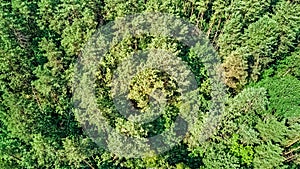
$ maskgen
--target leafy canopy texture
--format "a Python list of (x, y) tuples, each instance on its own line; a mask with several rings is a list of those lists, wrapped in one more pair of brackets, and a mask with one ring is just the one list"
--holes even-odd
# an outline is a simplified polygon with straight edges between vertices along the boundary
[[(260, 168), (264, 169), (281, 168), (300, 169), (300, 0), (294, 0), (184, 0), (104, 0), (100, 1), (84, 0), (40, 0), (36, 1), (22, 0), (7, 1), (1, 0), (0, 5), (0, 169), (23, 168), (33, 169), (40, 168), (70, 169), (76, 168), (123, 169), (165, 168), (166, 169), (205, 168)], [(198, 85), (196, 97), (200, 106), (197, 110), (196, 123), (178, 144), (158, 155), (149, 151), (146, 157), (134, 158), (126, 158), (106, 150), (95, 143), (76, 118), (73, 99), (75, 63), (81, 58), (84, 47), (97, 29), (118, 18), (133, 14), (157, 12), (170, 14), (196, 26), (212, 45), (222, 63), (224, 78), (222, 82), (226, 85), (227, 95), (221, 98), (225, 105), (219, 124), (213, 125), (216, 129), (205, 141), (199, 142), (204, 130), (210, 106), (214, 106), (212, 100), (215, 86), (211, 85), (213, 81), (208, 70), (202, 61), (198, 59), (196, 50), (170, 37), (154, 36), (143, 34), (136, 37), (126, 37), (109, 49), (102, 62), (98, 63), (95, 89), (97, 106), (103, 113), (110, 126), (123, 135), (144, 138), (156, 135), (171, 129), (178, 114), (178, 106), (183, 104), (176, 79), (165, 72), (155, 69), (148, 69), (139, 73), (127, 82), (128, 100), (143, 114), (151, 106), (151, 102), (165, 97), (166, 111), (157, 119), (145, 124), (130, 121), (118, 112), (111, 97), (112, 91), (113, 72), (124, 59), (141, 50), (156, 48), (168, 51), (184, 61), (194, 75)], [(119, 148), (124, 140), (117, 137), (111, 137), (107, 144), (112, 148)], [(159, 91), (156, 98), (149, 97), (153, 91)], [(128, 145), (121, 148), (125, 151), (132, 148)], [(185, 114), (191, 113), (186, 109)]]

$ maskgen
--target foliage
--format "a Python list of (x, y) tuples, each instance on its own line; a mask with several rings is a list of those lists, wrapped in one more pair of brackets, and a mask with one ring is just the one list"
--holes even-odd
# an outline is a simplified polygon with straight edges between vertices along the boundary
[[(10, 1), (1, 0), (0, 7), (0, 168), (142, 168), (169, 168), (173, 169), (194, 168), (300, 168), (300, 42), (300, 0), (233, 0), (229, 1), (217, 0), (105, 0), (101, 1), (81, 0), (41, 0), (37, 1), (19, 0)], [(211, 79), (202, 61), (198, 59), (195, 50), (169, 37), (155, 37), (146, 35), (125, 38), (117, 44), (104, 56), (105, 60), (98, 65), (96, 94), (98, 107), (105, 113), (108, 122), (121, 133), (138, 137), (144, 137), (158, 134), (170, 128), (178, 112), (177, 107), (180, 103), (177, 82), (166, 73), (155, 69), (147, 69), (131, 80), (128, 97), (139, 110), (147, 109), (152, 98), (147, 97), (155, 90), (160, 90), (168, 99), (168, 111), (156, 120), (145, 125), (129, 122), (114, 109), (110, 93), (113, 72), (121, 61), (140, 50), (159, 48), (167, 50), (185, 61), (195, 76), (198, 86), (197, 102), (201, 103), (197, 119), (200, 120), (177, 146), (162, 154), (154, 156), (151, 151), (145, 158), (125, 158), (104, 150), (91, 140), (75, 117), (74, 104), (72, 98), (74, 87), (74, 66), (89, 38), (106, 23), (122, 16), (146, 12), (159, 12), (173, 14), (197, 26), (210, 41), (216, 50), (224, 68), (224, 81), (228, 89), (228, 98), (223, 98), (226, 106), (216, 130), (211, 137), (202, 142), (197, 141), (201, 135), (205, 117), (211, 103)], [(118, 146), (123, 140), (113, 137), (109, 143), (111, 147)]]

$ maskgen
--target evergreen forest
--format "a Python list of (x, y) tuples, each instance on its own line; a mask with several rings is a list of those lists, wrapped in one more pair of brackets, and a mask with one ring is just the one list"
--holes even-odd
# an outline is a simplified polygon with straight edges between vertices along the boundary
[[(294, 0), (35, 0), (1, 0), (0, 7), (0, 169), (116, 169), (249, 169), (300, 169), (300, 0)], [(158, 155), (150, 151), (143, 157), (125, 157), (116, 152), (109, 151), (96, 143), (86, 131), (76, 114), (76, 104), (73, 97), (76, 65), (91, 37), (100, 29), (119, 18), (131, 15), (149, 13), (159, 13), (171, 15), (197, 27), (207, 39), (220, 61), (225, 95), (219, 96), (224, 106), (212, 131), (206, 127), (209, 109), (214, 106), (212, 80), (208, 70), (193, 48), (169, 37), (142, 34), (138, 36), (127, 36), (109, 48), (102, 61), (98, 63), (97, 72), (95, 76), (95, 94), (98, 109), (102, 111), (110, 126), (123, 135), (141, 138), (157, 135), (172, 127), (179, 110), (178, 105), (185, 104), (180, 98), (181, 94), (176, 81), (168, 73), (155, 69), (147, 69), (128, 81), (128, 97), (136, 109), (142, 112), (149, 108), (151, 100), (149, 96), (153, 91), (159, 89), (167, 99), (166, 111), (157, 119), (144, 125), (129, 121), (115, 109), (112, 94), (113, 71), (117, 69), (122, 60), (138, 52), (152, 48), (159, 48), (170, 52), (186, 63), (195, 77), (197, 84), (196, 100), (199, 104), (196, 118), (200, 122), (192, 126), (178, 143)], [(122, 139), (105, 140), (108, 147), (119, 148), (126, 152), (126, 146), (122, 147)], [(203, 142), (198, 139), (207, 129), (210, 134)], [(186, 109), (185, 114), (191, 113)]]

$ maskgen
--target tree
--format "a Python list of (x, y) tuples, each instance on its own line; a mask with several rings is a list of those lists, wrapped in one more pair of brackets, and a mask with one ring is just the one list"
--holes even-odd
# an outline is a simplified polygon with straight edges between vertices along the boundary
[(232, 88), (237, 91), (241, 90), (247, 82), (248, 72), (248, 64), (246, 60), (247, 59), (243, 57), (242, 52), (235, 51), (224, 57), (224, 61), (222, 65), (224, 68), (225, 84), (231, 88)]
[(270, 143), (268, 143), (259, 146), (255, 148), (255, 155), (253, 161), (253, 167), (256, 168), (268, 168), (280, 167), (282, 166), (284, 161), (284, 157), (280, 155), (282, 154), (282, 148), (279, 147)]

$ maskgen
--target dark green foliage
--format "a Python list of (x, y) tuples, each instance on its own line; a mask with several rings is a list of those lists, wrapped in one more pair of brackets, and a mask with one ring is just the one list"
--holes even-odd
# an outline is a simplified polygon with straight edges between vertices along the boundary
[(300, 99), (300, 81), (294, 77), (292, 76), (287, 75), (283, 77), (281, 77), (267, 78), (258, 83), (258, 86), (264, 87), (268, 92), (270, 104), (269, 108), (271, 112), (275, 112), (276, 115), (281, 116), (285, 118), (299, 118), (300, 114), (299, 97)]
[[(0, 169), (19, 168), (102, 168), (106, 169), (117, 168), (164, 168), (168, 169), (201, 168), (300, 168), (300, 21), (300, 0), (148, 0), (105, 0), (101, 1), (83, 0), (65, 0), (13, 1), (1, 0), (0, 7)], [(103, 62), (99, 63), (99, 69), (97, 76), (97, 103), (112, 126), (125, 135), (144, 137), (158, 134), (170, 128), (178, 112), (178, 107), (180, 103), (177, 82), (166, 73), (151, 69), (143, 72), (131, 80), (129, 97), (138, 109), (143, 110), (149, 106), (149, 93), (158, 88), (168, 99), (168, 111), (159, 118), (145, 125), (129, 122), (114, 109), (111, 94), (112, 73), (121, 61), (139, 50), (146, 50), (150, 48), (160, 48), (171, 52), (186, 62), (193, 73), (199, 86), (198, 100), (201, 105), (198, 116), (200, 120), (178, 145), (163, 154), (141, 158), (124, 158), (104, 150), (91, 140), (75, 117), (74, 106), (72, 98), (74, 87), (73, 80), (75, 64), (88, 40), (98, 28), (118, 17), (145, 12), (159, 12), (172, 14), (196, 25), (211, 42), (222, 60), (224, 71), (224, 82), (228, 88), (228, 98), (224, 98), (226, 106), (216, 130), (212, 137), (200, 143), (197, 138), (201, 137), (205, 115), (211, 102), (211, 80), (201, 60), (197, 58), (194, 50), (169, 37), (138, 36), (125, 38), (107, 53)], [(109, 144), (116, 146), (123, 142), (115, 137)]]

